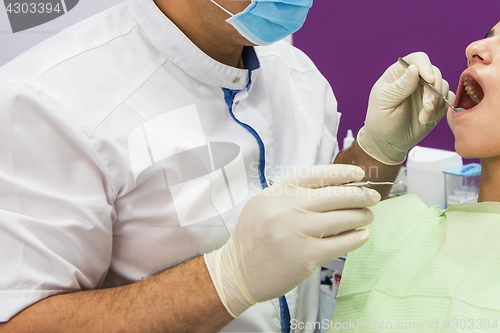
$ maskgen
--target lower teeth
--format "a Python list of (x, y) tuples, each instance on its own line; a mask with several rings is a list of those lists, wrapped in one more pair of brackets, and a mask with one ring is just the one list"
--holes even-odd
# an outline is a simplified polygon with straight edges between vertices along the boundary
[(463, 108), (456, 108), (457, 113), (458, 112), (464, 111), (467, 109)]

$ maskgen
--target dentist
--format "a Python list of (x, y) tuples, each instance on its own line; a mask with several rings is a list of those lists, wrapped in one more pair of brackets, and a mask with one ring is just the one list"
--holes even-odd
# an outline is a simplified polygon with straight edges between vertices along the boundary
[(371, 207), (388, 194), (388, 186), (376, 190), (345, 187), (343, 183), (362, 180), (393, 181), (409, 149), (421, 140), (446, 113), (446, 105), (419, 83), (419, 74), (452, 100), (447, 84), (425, 54), (415, 53), (404, 58), (411, 66), (392, 65), (372, 89), (365, 124), (352, 148), (338, 152), (337, 129), (340, 116), (329, 84), (305, 54), (280, 40), (301, 28), (313, 0), (156, 0), (130, 0), (84, 21), (28, 51), (0, 69), (0, 265), (0, 332), (290, 332), (290, 321), (315, 322), (318, 313), (319, 265), (362, 246), (370, 238), (368, 230), (355, 230), (372, 222)]

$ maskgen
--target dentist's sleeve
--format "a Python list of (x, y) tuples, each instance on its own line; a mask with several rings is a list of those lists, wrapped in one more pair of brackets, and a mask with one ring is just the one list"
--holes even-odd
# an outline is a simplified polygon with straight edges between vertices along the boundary
[(0, 322), (7, 321), (23, 309), (51, 295), (95, 288), (101, 284), (107, 272), (111, 258), (112, 240), (112, 223), (115, 217), (113, 202), (114, 186), (106, 168), (107, 161), (96, 151), (89, 138), (58, 104), (40, 91), (23, 84), (8, 82), (0, 82), (0, 263), (2, 270), (0, 277)]

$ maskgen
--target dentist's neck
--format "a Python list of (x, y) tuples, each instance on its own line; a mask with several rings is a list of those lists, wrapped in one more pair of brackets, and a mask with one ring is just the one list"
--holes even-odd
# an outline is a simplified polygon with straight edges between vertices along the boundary
[(208, 0), (206, 2), (181, 0), (154, 0), (157, 6), (196, 46), (206, 54), (215, 60), (226, 65), (243, 69), (242, 54), (244, 43), (239, 43), (243, 39), (236, 30), (225, 21), (230, 15), (224, 12)]

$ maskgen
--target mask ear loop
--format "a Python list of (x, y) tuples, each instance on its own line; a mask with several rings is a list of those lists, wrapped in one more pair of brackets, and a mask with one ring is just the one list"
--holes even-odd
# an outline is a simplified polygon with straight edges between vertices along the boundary
[(216, 5), (221, 9), (231, 16), (232, 17), (236, 16), (230, 12), (222, 6), (213, 0), (209, 0)]

